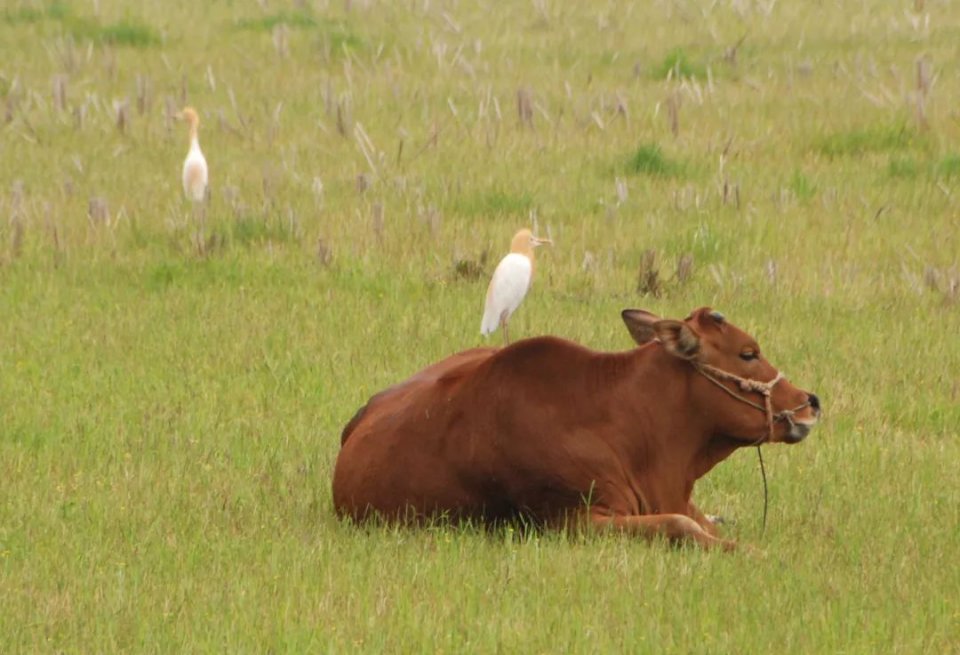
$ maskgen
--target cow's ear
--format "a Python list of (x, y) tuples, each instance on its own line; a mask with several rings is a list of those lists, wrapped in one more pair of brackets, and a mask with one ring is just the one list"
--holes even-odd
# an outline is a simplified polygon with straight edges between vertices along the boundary
[(661, 320), (658, 316), (644, 310), (636, 309), (624, 309), (620, 314), (631, 336), (638, 345), (644, 345), (655, 339), (657, 335), (653, 327), (655, 323)]
[(686, 323), (674, 320), (661, 320), (654, 323), (653, 328), (657, 336), (669, 353), (680, 358), (690, 360), (695, 359), (700, 350), (700, 338)]

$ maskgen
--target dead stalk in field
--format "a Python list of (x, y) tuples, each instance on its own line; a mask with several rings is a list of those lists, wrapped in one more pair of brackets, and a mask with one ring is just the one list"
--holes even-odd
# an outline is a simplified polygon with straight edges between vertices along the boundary
[(115, 124), (118, 131), (122, 134), (124, 134), (128, 125), (129, 119), (129, 100), (125, 98), (122, 100), (116, 100), (112, 102), (115, 119)]
[(694, 258), (692, 254), (686, 253), (679, 258), (676, 273), (676, 280), (681, 285), (686, 284), (692, 276), (693, 272)]
[(916, 85), (914, 103), (915, 120), (919, 129), (924, 130), (929, 127), (927, 112), (927, 106), (928, 96), (931, 89), (933, 79), (932, 70), (932, 65), (927, 57), (922, 56), (916, 60)]
[(675, 137), (679, 136), (680, 127), (679, 118), (679, 113), (682, 100), (679, 92), (675, 89), (667, 98), (665, 102), (667, 111), (668, 122), (672, 133)]
[(67, 77), (64, 73), (53, 76), (52, 87), (52, 93), (53, 105), (56, 111), (60, 113), (66, 111), (67, 101)]
[(517, 90), (517, 106), (518, 116), (521, 127), (533, 128), (533, 103), (531, 93), (528, 88), (522, 87)]
[(374, 233), (378, 243), (382, 244), (383, 240), (384, 224), (384, 206), (382, 202), (375, 202), (372, 207), (372, 225)]
[(149, 78), (141, 74), (137, 74), (136, 79), (136, 105), (138, 115), (143, 116), (147, 113), (151, 102), (151, 91)]
[(657, 262), (657, 255), (656, 251), (652, 249), (647, 249), (642, 256), (638, 271), (637, 286), (637, 292), (641, 295), (651, 295), (654, 297), (660, 297), (662, 289)]

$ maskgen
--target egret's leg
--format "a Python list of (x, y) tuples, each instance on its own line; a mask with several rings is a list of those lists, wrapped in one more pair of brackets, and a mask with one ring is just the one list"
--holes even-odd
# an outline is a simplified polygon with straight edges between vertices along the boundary
[(193, 203), (196, 232), (196, 245), (199, 256), (205, 255), (206, 246), (205, 241), (206, 203)]
[(503, 331), (504, 339), (504, 346), (509, 345), (510, 341), (509, 340), (508, 327), (509, 315), (507, 311), (504, 311), (501, 315), (500, 323)]

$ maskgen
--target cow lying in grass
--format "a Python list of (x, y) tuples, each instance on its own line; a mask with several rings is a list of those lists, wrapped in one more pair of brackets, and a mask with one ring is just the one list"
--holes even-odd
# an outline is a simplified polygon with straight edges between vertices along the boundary
[(756, 341), (709, 308), (700, 308), (682, 321), (664, 320), (642, 310), (624, 310), (622, 317), (639, 347), (622, 353), (600, 353), (555, 337), (529, 338), (504, 348), (476, 348), (453, 355), (371, 398), (345, 427), (333, 479), (333, 500), (339, 515), (359, 520), (375, 515), (388, 520), (420, 520), (436, 516), (487, 523), (520, 520), (547, 527), (576, 524), (619, 530), (649, 538), (661, 535), (673, 541), (693, 541), (703, 546), (732, 548), (734, 543), (718, 538), (714, 524), (690, 501), (695, 481), (738, 448), (769, 442), (797, 443), (806, 437), (821, 413), (817, 396), (792, 385), (764, 358)]

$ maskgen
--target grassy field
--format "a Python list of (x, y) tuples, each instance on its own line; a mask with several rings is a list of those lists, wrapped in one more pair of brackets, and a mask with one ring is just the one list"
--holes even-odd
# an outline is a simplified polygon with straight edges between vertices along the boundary
[[(241, 2), (8, 0), (0, 11), (0, 521), (0, 652), (445, 652), (946, 653), (960, 649), (960, 271), (960, 6), (945, 0), (801, 3), (752, 0), (627, 2), (283, 1)], [(500, 533), (438, 527), (421, 531), (342, 526), (331, 513), (330, 480), (341, 428), (370, 394), (457, 350), (477, 345), (485, 281), (517, 228), (535, 223), (556, 245), (541, 252), (536, 285), (511, 324), (513, 337), (552, 333), (604, 350), (630, 347), (618, 310), (639, 306), (673, 318), (709, 304), (757, 335), (772, 361), (824, 402), (825, 420), (803, 445), (767, 447), (770, 523), (761, 535), (762, 490), (754, 452), (738, 452), (697, 485), (698, 505), (734, 520), (725, 533), (764, 552), (716, 554), (622, 539)], [(197, 107), (212, 184), (202, 248), (178, 179), (188, 137), (171, 115), (186, 103)], [(692, 255), (691, 275), (677, 276), (677, 262)]]

